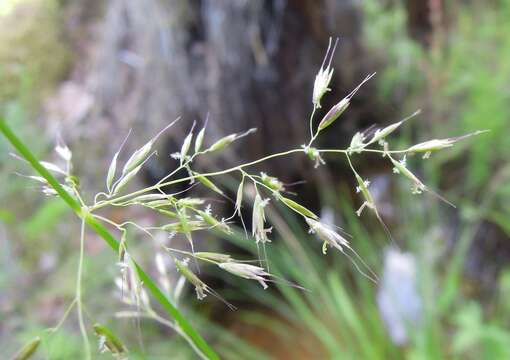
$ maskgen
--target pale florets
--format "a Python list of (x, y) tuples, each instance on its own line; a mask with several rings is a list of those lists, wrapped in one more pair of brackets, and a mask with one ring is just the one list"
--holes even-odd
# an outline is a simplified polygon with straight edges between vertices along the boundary
[(265, 290), (268, 286), (266, 283), (270, 274), (268, 273), (262, 268), (258, 266), (247, 264), (235, 262), (227, 262), (218, 264), (219, 267), (228, 272), (234, 275), (247, 279), (255, 280), (259, 282)]
[(318, 221), (312, 219), (306, 218), (306, 221), (310, 228), (309, 232), (315, 234), (318, 238), (331, 247), (334, 247), (343, 252), (344, 252), (343, 247), (350, 248), (348, 241), (328, 226)]
[(269, 199), (262, 199), (257, 192), (254, 203), (253, 207), (252, 228), (252, 236), (254, 236), (257, 243), (260, 242), (265, 243), (270, 241), (267, 236), (268, 233), (271, 233), (272, 228), (265, 228), (265, 214), (264, 207), (269, 203)]
[(321, 108), (320, 101), (326, 92), (330, 90), (329, 85), (331, 81), (333, 74), (334, 70), (331, 66), (332, 58), (336, 48), (338, 41), (338, 37), (336, 40), (331, 51), (332, 40), (330, 37), (327, 51), (320, 69), (317, 74), (315, 78), (313, 89), (312, 102), (315, 108)]

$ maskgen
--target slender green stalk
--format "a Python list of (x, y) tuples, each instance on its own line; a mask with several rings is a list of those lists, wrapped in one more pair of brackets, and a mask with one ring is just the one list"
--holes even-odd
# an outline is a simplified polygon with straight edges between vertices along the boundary
[[(303, 149), (299, 148), (300, 149), (293, 149), (263, 157), (254, 161), (238, 165), (224, 170), (185, 177), (170, 181), (162, 182), (160, 181), (152, 186), (141, 189), (128, 194), (97, 203), (89, 208), (90, 211), (94, 211), (114, 203), (118, 203), (143, 194), (156, 190), (161, 190), (161, 188), (192, 180), (199, 176), (208, 177), (223, 175), (243, 169), (266, 161), (271, 159), (288, 155), (295, 153), (304, 153)], [(387, 153), (392, 154), (398, 154), (407, 153), (409, 150), (387, 150), (367, 149), (363, 149), (363, 152), (370, 152), (383, 154)], [(319, 153), (348, 153), (348, 150), (344, 149), (319, 149)]]
[[(16, 135), (9, 127), (4, 119), (0, 118), (0, 131), (11, 144), (30, 164), (48, 183), (75, 213), (105, 241), (113, 250), (117, 252), (119, 248), (119, 241), (96, 219), (89, 213), (88, 209), (83, 209), (77, 201), (64, 189), (50, 172), (46, 168), (41, 165), (37, 159), (28, 148)], [(139, 277), (149, 292), (160, 304), (171, 318), (175, 320), (177, 324), (187, 336), (189, 340), (195, 346), (209, 359), (219, 359), (219, 357), (201, 336), (192, 326), (181, 313), (169, 300), (156, 284), (143, 270), (135, 261), (135, 267)]]
[(79, 262), (77, 274), (76, 293), (76, 300), (77, 310), (80, 330), (83, 339), (85, 351), (85, 359), (90, 360), (91, 358), (91, 353), (90, 344), (87, 333), (83, 317), (82, 302), (82, 280), (83, 268), (84, 252), (85, 230), (85, 221), (82, 217), (81, 223), (80, 236), (80, 245)]
[(310, 137), (311, 140), (310, 141), (309, 145), (311, 144), (316, 136), (314, 136), (313, 129), (313, 118), (315, 114), (317, 107), (314, 105), (312, 112), (309, 119)]
[(157, 184), (122, 196), (105, 201), (100, 202), (95, 205), (90, 207), (90, 211), (94, 211), (114, 203), (120, 202), (142, 194), (156, 190), (159, 190), (164, 187), (192, 180), (200, 176), (203, 177), (209, 177), (223, 175), (233, 172), (238, 171), (243, 168), (249, 167), (266, 161), (275, 158), (280, 157), (299, 152), (303, 152), (303, 149), (294, 149), (278, 153), (277, 153), (246, 163), (230, 168), (224, 170), (202, 174), (194, 175), (177, 179), (175, 180)]

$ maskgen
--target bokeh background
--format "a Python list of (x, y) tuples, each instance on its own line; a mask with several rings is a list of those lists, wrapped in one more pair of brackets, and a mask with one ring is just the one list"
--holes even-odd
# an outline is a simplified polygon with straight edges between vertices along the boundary
[[(457, 205), (456, 210), (428, 195), (412, 195), (406, 182), (391, 174), (391, 167), (377, 156), (356, 157), (356, 167), (369, 179), (381, 213), (400, 249), (393, 248), (375, 218), (367, 213), (359, 219), (353, 211), (360, 205), (352, 175), (342, 158), (326, 157), (327, 165), (315, 170), (301, 155), (266, 163), (259, 168), (289, 184), (304, 204), (352, 234), (352, 245), (382, 278), (377, 286), (359, 274), (345, 257), (332, 251), (325, 255), (300, 220), (277, 206), (270, 209), (269, 219), (276, 231), (267, 253), (273, 271), (312, 290), (308, 293), (286, 286), (274, 286), (265, 291), (252, 282), (236, 280), (212, 269), (206, 272), (207, 282), (239, 309), (233, 313), (214, 297), (198, 302), (191, 288), (186, 288), (179, 305), (221, 356), (230, 359), (442, 359), (510, 359), (510, 135), (510, 0), (380, 0), (191, 0), (0, 0), (0, 113), (39, 156), (51, 160), (56, 139), (63, 139), (73, 151), (74, 169), (89, 200), (103, 186), (108, 164), (129, 129), (133, 130), (125, 152), (133, 151), (179, 115), (183, 120), (159, 141), (159, 156), (147, 164), (138, 185), (151, 185), (176, 165), (168, 154), (176, 152), (194, 120), (201, 125), (209, 115), (206, 141), (257, 126), (258, 132), (233, 146), (232, 150), (197, 164), (203, 170), (223, 168), (303, 144), (307, 137), (313, 82), (331, 36), (341, 38), (333, 62), (335, 69), (331, 92), (322, 103), (325, 111), (354, 88), (369, 72), (378, 73), (355, 97), (349, 110), (318, 140), (321, 147), (345, 148), (356, 131), (395, 122), (421, 108), (422, 114), (407, 123), (390, 142), (397, 148), (428, 139), (455, 136), (481, 129), (492, 130), (423, 161), (416, 157), (409, 164), (431, 186)], [(82, 357), (81, 339), (74, 311), (59, 332), (49, 335), (43, 330), (56, 324), (73, 298), (79, 243), (79, 222), (59, 199), (43, 197), (35, 184), (15, 174), (31, 174), (26, 165), (9, 156), (10, 146), (0, 139), (0, 358), (11, 354), (34, 335), (43, 335), (43, 345), (35, 358), (74, 359)], [(133, 359), (193, 359), (197, 356), (179, 336), (153, 321), (120, 319), (116, 315), (124, 308), (115, 293), (116, 257), (91, 233), (87, 235), (84, 292), (87, 324), (107, 323), (126, 344)], [(253, 257), (257, 254), (244, 239), (203, 234), (198, 241), (199, 248)], [(132, 233), (139, 259), (155, 275), (154, 254), (157, 246), (140, 234)], [(127, 210), (107, 214), (118, 219), (135, 216), (148, 225), (154, 219), (142, 212)], [(232, 179), (225, 178), (222, 183), (227, 189)], [(227, 213), (229, 204), (216, 205)]]

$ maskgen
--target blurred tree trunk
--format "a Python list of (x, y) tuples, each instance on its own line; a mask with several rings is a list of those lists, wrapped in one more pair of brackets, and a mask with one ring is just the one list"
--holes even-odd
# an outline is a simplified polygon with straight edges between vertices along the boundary
[[(311, 96), (314, 77), (321, 63), (330, 36), (340, 36), (340, 43), (334, 61), (335, 68), (334, 89), (324, 103), (322, 114), (349, 92), (368, 73), (373, 71), (370, 60), (361, 45), (361, 15), (353, 0), (330, 1), (326, 0), (273, 1), (263, 0), (240, 1), (220, 0), (167, 1), (159, 0), (112, 0), (107, 3), (106, 14), (102, 28), (101, 53), (97, 65), (98, 72), (96, 98), (100, 100), (100, 116), (122, 128), (133, 126), (136, 131), (147, 136), (178, 116), (183, 116), (179, 131), (170, 132), (177, 137), (168, 152), (177, 151), (183, 134), (188, 131), (194, 119), (201, 126), (208, 112), (211, 116), (206, 139), (210, 141), (225, 134), (255, 127), (259, 130), (256, 135), (246, 139), (229, 154), (230, 161), (255, 157), (303, 144), (308, 136), (308, 119), (311, 108)], [(370, 115), (380, 113), (379, 105), (366, 95), (372, 92), (366, 89), (357, 97), (342, 126), (331, 129), (328, 142), (338, 145), (347, 143), (360, 120), (375, 121)], [(271, 168), (288, 182), (294, 179), (285, 172), (301, 167), (303, 157), (295, 157), (298, 162), (291, 164), (285, 159)]]

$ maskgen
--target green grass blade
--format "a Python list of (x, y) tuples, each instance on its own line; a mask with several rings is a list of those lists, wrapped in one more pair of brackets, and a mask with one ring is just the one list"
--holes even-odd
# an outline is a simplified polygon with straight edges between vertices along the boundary
[[(101, 236), (104, 240), (114, 251), (118, 251), (119, 243), (113, 235), (97, 220), (87, 213), (83, 212), (80, 205), (60, 184), (47, 169), (43, 167), (29, 149), (16, 135), (9, 127), (4, 119), (0, 118), (0, 131), (16, 150), (25, 158), (39, 175), (45, 178), (49, 184), (78, 216), (85, 219), (85, 221), (97, 234)], [(191, 342), (209, 359), (218, 359), (220, 358), (173, 304), (167, 298), (152, 279), (151, 279), (136, 262), (135, 265), (138, 275), (150, 293), (162, 306), (170, 317), (175, 320), (184, 333), (188, 336)]]

